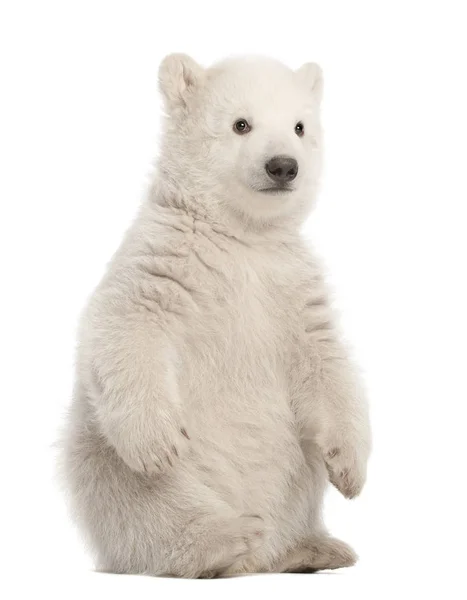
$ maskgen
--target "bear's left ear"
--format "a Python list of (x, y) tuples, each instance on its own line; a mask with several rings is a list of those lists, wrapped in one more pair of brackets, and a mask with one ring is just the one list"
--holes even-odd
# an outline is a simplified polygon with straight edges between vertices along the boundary
[(171, 54), (164, 58), (159, 68), (159, 81), (160, 89), (164, 97), (168, 111), (179, 108), (185, 108), (190, 98), (204, 79), (204, 69), (190, 57), (184, 54)]
[(315, 63), (306, 63), (296, 71), (297, 76), (300, 78), (304, 85), (312, 95), (318, 104), (321, 102), (323, 90), (323, 76), (321, 67)]

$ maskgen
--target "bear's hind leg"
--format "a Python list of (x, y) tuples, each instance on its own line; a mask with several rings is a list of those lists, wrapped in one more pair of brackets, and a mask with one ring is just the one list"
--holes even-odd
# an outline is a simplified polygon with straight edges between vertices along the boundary
[(229, 520), (217, 518), (205, 519), (197, 519), (188, 524), (171, 549), (170, 556), (166, 559), (167, 571), (163, 574), (177, 577), (192, 578), (211, 578), (219, 575), (231, 565), (242, 559), (251, 555), (262, 545), (265, 531), (263, 519), (254, 515), (243, 515)]
[(309, 538), (293, 551), (277, 566), (276, 572), (314, 572), (319, 570), (334, 569), (349, 567), (355, 564), (357, 560), (357, 556), (353, 549), (343, 541), (337, 539), (326, 535)]

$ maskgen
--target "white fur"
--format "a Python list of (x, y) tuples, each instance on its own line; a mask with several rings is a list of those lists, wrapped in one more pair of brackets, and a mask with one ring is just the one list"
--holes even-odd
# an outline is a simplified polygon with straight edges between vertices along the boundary
[[(301, 570), (347, 566), (356, 560), (351, 548), (328, 535), (321, 518), (323, 494), (328, 477), (347, 498), (359, 493), (364, 483), (370, 438), (366, 404), (335, 327), (320, 269), (300, 238), (299, 230), (315, 199), (321, 163), (320, 103), (323, 77), (317, 65), (306, 65), (296, 72), (272, 60), (249, 58), (229, 60), (205, 70), (184, 54), (166, 57), (160, 68), (160, 81), (167, 112), (161, 156), (153, 188), (87, 307), (80, 326), (76, 384), (64, 446), (64, 471), (74, 517), (94, 552), (99, 567), (110, 571), (200, 577), (239, 572)], [(292, 191), (273, 194), (257, 191), (267, 184), (266, 160), (281, 153), (296, 158), (300, 167)], [(251, 133), (237, 135), (232, 124), (243, 117), (252, 125)], [(297, 137), (294, 124), (303, 121), (306, 135)]]

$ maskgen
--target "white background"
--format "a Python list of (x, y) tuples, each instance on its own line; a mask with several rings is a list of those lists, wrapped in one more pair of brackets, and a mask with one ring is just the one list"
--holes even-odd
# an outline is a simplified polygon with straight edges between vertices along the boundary
[[(260, 597), (302, 594), (315, 598), (378, 598), (465, 597), (465, 496), (466, 340), (467, 67), (466, 19), (464, 2), (287, 1), (247, 2), (66, 1), (2, 2), (0, 11), (1, 108), (0, 112), (1, 376), (2, 564), (0, 592), (4, 597), (92, 598)], [(362, 559), (355, 568), (327, 575), (266, 575), (214, 581), (186, 581), (96, 574), (69, 520), (54, 481), (54, 441), (70, 396), (75, 328), (79, 313), (143, 196), (157, 147), (160, 107), (157, 85), (158, 62), (172, 51), (185, 51), (206, 65), (227, 55), (250, 52), (273, 55), (294, 67), (313, 59), (321, 64), (325, 74), (324, 121), (326, 140), (326, 167), (319, 206), (307, 229), (327, 264), (343, 326), (364, 371), (371, 399), (374, 445), (367, 487), (360, 498), (350, 503), (330, 489), (327, 500), (327, 520), (332, 533), (353, 544)]]

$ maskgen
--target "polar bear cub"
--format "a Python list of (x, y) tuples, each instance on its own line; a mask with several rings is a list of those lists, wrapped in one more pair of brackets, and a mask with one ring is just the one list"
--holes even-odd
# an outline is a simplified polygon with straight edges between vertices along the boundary
[(64, 441), (63, 467), (73, 515), (95, 556), (98, 568), (114, 572), (200, 577), (250, 572), (309, 571), (349, 566), (357, 560), (351, 547), (329, 535), (322, 520), (323, 494), (329, 479), (347, 498), (355, 497), (364, 485), (370, 442), (367, 405), (350, 360), (336, 330), (320, 268), (300, 236), (300, 228), (313, 206), (320, 174), (322, 146), (320, 119), (322, 76), (318, 65), (310, 63), (294, 71), (273, 60), (254, 57), (229, 59), (206, 70), (186, 55), (169, 55), (160, 65), (159, 80), (165, 106), (164, 133), (153, 187), (84, 312), (80, 326), (75, 390)]

